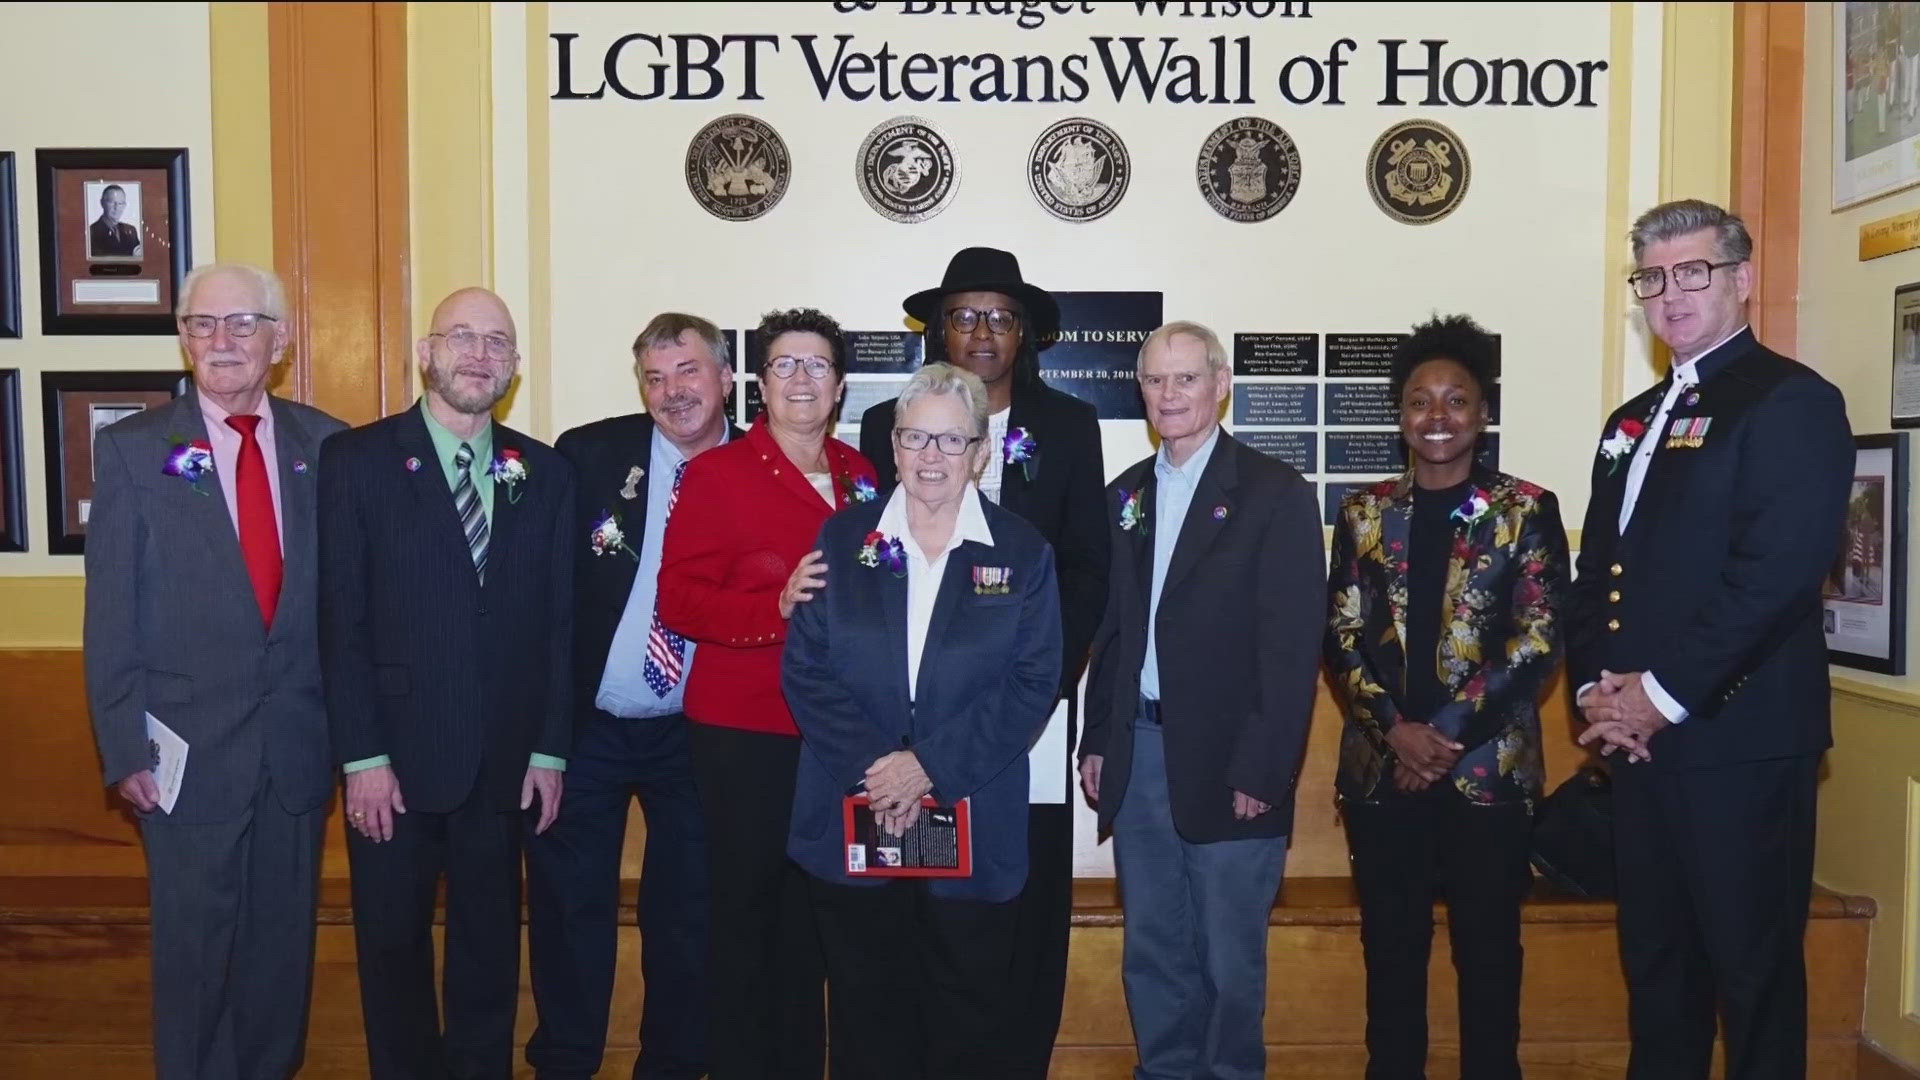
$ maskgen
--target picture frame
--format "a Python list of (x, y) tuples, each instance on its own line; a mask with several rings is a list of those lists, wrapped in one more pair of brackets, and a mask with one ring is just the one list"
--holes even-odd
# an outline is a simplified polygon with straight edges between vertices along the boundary
[(20, 369), (0, 369), (0, 552), (21, 552), (27, 550), (26, 502), (23, 424), (20, 390), (22, 375)]
[(1907, 432), (1856, 435), (1856, 462), (1842, 546), (1822, 585), (1823, 626), (1832, 664), (1896, 676), (1906, 674), (1906, 601), (1909, 452)]
[(1892, 328), (1890, 418), (1891, 426), (1897, 429), (1920, 427), (1920, 281), (1900, 286), (1894, 291)]
[(116, 149), (41, 149), (36, 151), (41, 279), (42, 332), (49, 335), (171, 335), (177, 332), (173, 316), (176, 293), (191, 263), (191, 225), (187, 149), (120, 148)]
[(102, 427), (137, 412), (164, 405), (187, 392), (190, 375), (183, 371), (47, 372), (41, 374), (46, 483), (48, 550), (54, 554), (84, 555), (87, 518), (92, 499), (94, 437)]
[(0, 151), (0, 338), (18, 338), (23, 336), (18, 234), (18, 204), (15, 174), (15, 154), (10, 151)]
[(1834, 54), (1831, 91), (1833, 121), (1831, 210), (1841, 210), (1920, 183), (1920, 10), (1905, 2), (1845, 2), (1832, 4)]

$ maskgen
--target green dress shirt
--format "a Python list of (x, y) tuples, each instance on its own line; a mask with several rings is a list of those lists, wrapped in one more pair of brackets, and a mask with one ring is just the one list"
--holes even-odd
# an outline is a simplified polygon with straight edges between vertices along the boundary
[[(469, 469), (481, 502), (483, 511), (491, 526), (494, 503), (494, 484), (490, 469), (493, 458), (493, 426), (490, 421), (478, 434), (466, 442), (473, 454)], [(462, 440), (437, 421), (422, 400), (418, 406), (448, 484), (449, 498), (459, 483), (459, 469), (454, 461)], [(346, 763), (342, 770), (348, 774), (375, 767), (391, 765), (387, 754)], [(534, 752), (530, 757), (530, 766), (565, 771), (566, 760)], [(555, 677), (565, 677), (566, 673), (557, 673)]]

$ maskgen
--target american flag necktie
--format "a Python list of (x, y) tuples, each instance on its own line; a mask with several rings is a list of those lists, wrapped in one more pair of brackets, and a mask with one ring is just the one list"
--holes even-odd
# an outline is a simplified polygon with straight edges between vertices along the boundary
[[(647, 657), (643, 667), (643, 678), (659, 697), (665, 698), (684, 676), (685, 666), (686, 638), (664, 627), (659, 615), (658, 587), (647, 646)], [(662, 528), (673, 512), (687, 462), (683, 459), (676, 467)]]

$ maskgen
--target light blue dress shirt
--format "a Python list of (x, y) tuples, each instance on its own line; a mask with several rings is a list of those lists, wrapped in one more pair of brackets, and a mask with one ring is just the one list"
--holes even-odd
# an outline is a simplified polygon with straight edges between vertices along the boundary
[(1165, 581), (1181, 527), (1187, 517), (1197, 486), (1217, 443), (1219, 432), (1217, 425), (1206, 441), (1182, 466), (1173, 466), (1164, 442), (1155, 460), (1154, 520), (1152, 524), (1153, 563), (1150, 608), (1146, 651), (1140, 682), (1141, 695), (1153, 701), (1161, 697), (1156, 643), (1158, 610)]
[[(682, 679), (662, 698), (644, 681), (643, 670), (656, 601), (667, 517), (666, 512), (676, 470), (686, 456), (656, 427), (652, 435), (650, 465), (647, 478), (645, 525), (634, 582), (622, 618), (613, 638), (594, 705), (615, 716), (626, 718), (651, 718), (677, 713), (683, 709), (686, 682), (694, 661), (695, 644), (687, 641)], [(723, 431), (722, 445), (729, 437)]]

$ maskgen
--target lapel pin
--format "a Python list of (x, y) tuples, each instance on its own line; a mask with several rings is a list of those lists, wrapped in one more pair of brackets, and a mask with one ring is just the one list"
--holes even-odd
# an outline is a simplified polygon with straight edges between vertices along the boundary
[(421, 466), (420, 458), (414, 457), (408, 457), (404, 463), (406, 470), (412, 473), (417, 473)]
[(622, 498), (626, 500), (636, 499), (638, 493), (636, 485), (645, 475), (644, 470), (639, 466), (630, 466), (624, 485), (619, 492)]
[(307, 463), (303, 460), (297, 459), (292, 464), (292, 471), (297, 475), (305, 475), (308, 469)]
[(1212, 515), (1216, 521), (1222, 521), (1226, 519), (1229, 513), (1228, 508), (1224, 505), (1218, 505), (1213, 508)]
[(1692, 407), (1698, 405), (1700, 398), (1699, 391), (1695, 390), (1689, 392), (1684, 399), (1684, 404), (1688, 407)]

